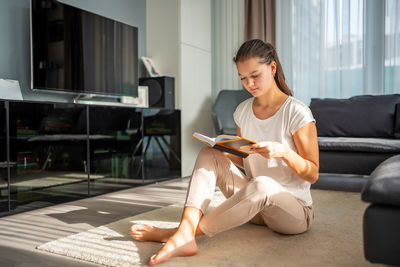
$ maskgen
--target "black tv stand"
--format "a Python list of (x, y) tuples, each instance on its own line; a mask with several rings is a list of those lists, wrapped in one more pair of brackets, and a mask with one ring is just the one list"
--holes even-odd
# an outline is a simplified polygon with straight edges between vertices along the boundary
[[(0, 100), (0, 126), (2, 130), (0, 136), (0, 194), (0, 216), (16, 207), (15, 202), (18, 206), (33, 202), (49, 203), (72, 200), (174, 178), (181, 177), (180, 143), (180, 111), (175, 109), (143, 108), (128, 106), (118, 106), (114, 102), (113, 106), (46, 102)], [(151, 138), (159, 136), (166, 139), (167, 143), (150, 142)], [(93, 101), (90, 97), (85, 100)]]

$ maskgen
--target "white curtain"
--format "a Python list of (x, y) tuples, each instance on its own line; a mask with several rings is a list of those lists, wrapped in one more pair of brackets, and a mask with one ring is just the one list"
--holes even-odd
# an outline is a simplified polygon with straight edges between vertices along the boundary
[[(277, 7), (277, 47), (279, 55), (283, 58), (282, 63), (289, 85), (293, 91), (295, 97), (308, 104), (313, 97), (321, 97), (344, 98), (354, 95), (363, 94), (363, 36), (364, 29), (363, 24), (364, 0), (310, 0), (304, 1), (286, 0), (276, 2), (282, 7)], [(286, 34), (288, 27), (290, 34)], [(290, 26), (286, 25), (289, 20)]]
[(244, 16), (245, 4), (244, 0), (214, 0), (212, 3), (212, 83), (212, 98), (215, 99), (221, 89), (237, 89), (239, 90), (243, 88), (240, 80), (238, 76), (236, 67), (233, 61), (233, 57), (244, 40)]
[(387, 0), (385, 10), (385, 93), (400, 93), (400, 0)]

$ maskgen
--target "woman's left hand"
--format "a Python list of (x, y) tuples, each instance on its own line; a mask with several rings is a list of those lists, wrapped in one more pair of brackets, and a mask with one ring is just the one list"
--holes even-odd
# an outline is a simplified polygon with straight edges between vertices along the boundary
[(285, 156), (288, 152), (289, 148), (286, 146), (278, 142), (266, 141), (262, 141), (264, 142), (259, 142), (255, 144), (249, 146), (251, 150), (252, 151), (259, 154), (264, 157), (268, 159), (275, 158), (281, 158)]

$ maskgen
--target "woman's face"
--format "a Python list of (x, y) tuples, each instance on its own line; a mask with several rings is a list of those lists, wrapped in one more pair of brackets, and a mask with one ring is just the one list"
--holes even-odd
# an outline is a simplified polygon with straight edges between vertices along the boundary
[(276, 70), (276, 64), (274, 61), (267, 65), (259, 62), (259, 58), (251, 58), (244, 61), (236, 63), (238, 71), (239, 76), (244, 87), (255, 97), (262, 95), (268, 91), (272, 86), (275, 83), (273, 74)]

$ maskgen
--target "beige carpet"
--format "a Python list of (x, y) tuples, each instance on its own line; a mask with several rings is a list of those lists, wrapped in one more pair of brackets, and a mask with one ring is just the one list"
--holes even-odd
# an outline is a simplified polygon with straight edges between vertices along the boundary
[[(200, 252), (192, 257), (181, 257), (172, 259), (160, 266), (366, 266), (371, 264), (364, 259), (362, 241), (362, 216), (367, 204), (360, 201), (360, 194), (319, 190), (312, 190), (316, 217), (311, 230), (303, 234), (293, 236), (276, 234), (265, 227), (247, 224), (232, 230), (219, 234), (212, 238), (204, 237), (197, 238)], [(38, 249), (62, 255), (109, 266), (144, 266), (150, 256), (161, 248), (163, 244), (150, 242), (137, 242), (130, 239), (129, 228), (132, 223), (146, 223), (160, 227), (173, 227), (177, 225), (182, 211), (182, 203), (180, 203), (128, 218), (84, 232), (63, 238), (41, 245)], [(212, 203), (213, 207), (223, 200), (221, 193), (217, 192)]]

